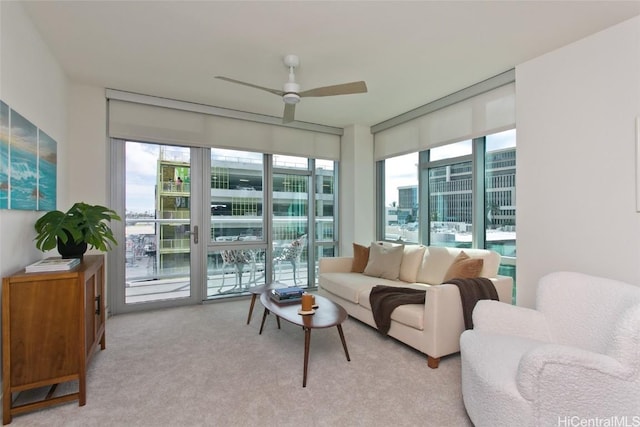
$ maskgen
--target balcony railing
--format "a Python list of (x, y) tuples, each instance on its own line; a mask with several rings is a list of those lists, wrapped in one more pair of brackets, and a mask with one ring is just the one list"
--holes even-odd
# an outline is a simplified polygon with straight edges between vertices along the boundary
[(173, 181), (166, 181), (162, 183), (162, 193), (174, 193), (179, 194), (190, 193), (190, 182), (183, 182), (181, 183)]
[(170, 251), (185, 250), (190, 248), (190, 238), (184, 238), (182, 239), (161, 239), (160, 244), (161, 252), (164, 252), (166, 250)]

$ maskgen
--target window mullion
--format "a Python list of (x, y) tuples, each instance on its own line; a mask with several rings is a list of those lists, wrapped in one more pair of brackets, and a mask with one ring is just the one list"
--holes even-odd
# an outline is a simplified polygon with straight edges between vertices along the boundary
[(472, 238), (472, 247), (477, 248), (485, 248), (485, 241), (486, 237), (485, 230), (486, 226), (485, 221), (485, 171), (485, 137), (481, 137), (473, 139), (472, 150), (473, 150), (472, 169), (473, 176), (472, 183)]

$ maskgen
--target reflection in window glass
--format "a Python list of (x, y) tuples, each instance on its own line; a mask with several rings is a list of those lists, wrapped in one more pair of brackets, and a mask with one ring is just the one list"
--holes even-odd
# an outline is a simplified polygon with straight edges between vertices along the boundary
[(211, 149), (211, 237), (213, 241), (256, 240), (263, 240), (263, 155), (258, 153), (219, 149)]
[(485, 232), (486, 248), (494, 250), (504, 256), (515, 257), (516, 244), (516, 133), (515, 129), (487, 136), (486, 139), (485, 175), (486, 185), (485, 189), (486, 193), (485, 198), (486, 227)]
[(471, 247), (472, 241), (472, 203), (473, 197), (472, 162), (462, 162), (429, 169), (429, 210), (430, 244), (434, 246), (461, 247)]
[(385, 175), (384, 179), (385, 193), (385, 201), (384, 205), (385, 215), (384, 240), (399, 240), (417, 243), (419, 238), (418, 231), (418, 214), (419, 210), (418, 189), (418, 171), (419, 153), (415, 152), (400, 156), (389, 158), (384, 161)]

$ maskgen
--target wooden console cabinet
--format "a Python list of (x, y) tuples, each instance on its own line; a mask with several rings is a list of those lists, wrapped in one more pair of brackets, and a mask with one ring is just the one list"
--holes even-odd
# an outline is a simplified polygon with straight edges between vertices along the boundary
[[(2, 332), (3, 424), (10, 423), (13, 415), (60, 403), (78, 400), (80, 407), (86, 404), (86, 369), (89, 361), (99, 344), (101, 349), (105, 348), (104, 255), (85, 255), (81, 264), (70, 271), (57, 272), (21, 273), (3, 278), (2, 295)], [(22, 391), (48, 386), (52, 386), (45, 399), (16, 406), (12, 403), (16, 395)], [(56, 385), (69, 381), (78, 381), (78, 391), (61, 396), (55, 396)]]

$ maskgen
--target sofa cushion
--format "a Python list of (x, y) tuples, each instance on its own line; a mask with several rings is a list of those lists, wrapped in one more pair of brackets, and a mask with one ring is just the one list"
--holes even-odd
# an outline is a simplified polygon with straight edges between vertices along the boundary
[[(391, 320), (419, 330), (424, 330), (424, 320), (425, 308), (424, 304), (405, 304), (394, 309), (391, 316)], [(371, 311), (371, 306), (369, 298), (371, 288), (362, 290), (358, 299), (360, 305)], [(400, 283), (396, 282), (395, 286), (402, 287), (406, 287), (423, 290), (427, 289), (428, 285), (419, 284), (413, 283), (414, 284)]]
[[(384, 285), (388, 286), (401, 284), (401, 282), (379, 278), (373, 278), (360, 273), (332, 272), (325, 272), (319, 278), (319, 286), (328, 292), (353, 303), (358, 304), (360, 303), (359, 299), (363, 290), (367, 291), (375, 285)], [(368, 293), (366, 297), (368, 300)]]
[[(419, 268), (416, 281), (421, 283), (432, 284), (439, 284), (443, 282), (446, 273), (456, 257), (462, 250), (461, 248), (454, 248), (429, 246), (424, 254), (421, 266)], [(500, 262), (500, 256), (497, 252), (483, 249), (475, 249), (465, 248), (464, 251), (471, 258), (483, 258), (483, 267), (480, 276), (490, 278), (496, 278)]]
[(366, 267), (369, 257), (369, 251), (370, 251), (369, 247), (363, 246), (353, 242), (353, 252), (354, 252), (352, 268), (351, 271), (353, 272), (362, 273)]
[(399, 275), (399, 279), (405, 282), (412, 283), (416, 282), (417, 274), (423, 258), (426, 247), (422, 245), (405, 245)]
[(452, 256), (448, 250), (448, 248), (442, 247), (429, 246), (424, 254), (422, 262), (417, 274), (416, 282), (431, 284), (441, 284), (445, 275), (455, 256)]
[(404, 251), (404, 245), (399, 245), (395, 246), (389, 245), (381, 245), (374, 242), (370, 247), (368, 263), (363, 273), (368, 276), (375, 277), (379, 277), (392, 280), (397, 280), (399, 276), (400, 268)]
[(483, 267), (483, 258), (471, 258), (462, 250), (455, 259), (445, 274), (443, 281), (443, 283), (455, 278), (474, 278), (479, 277)]

